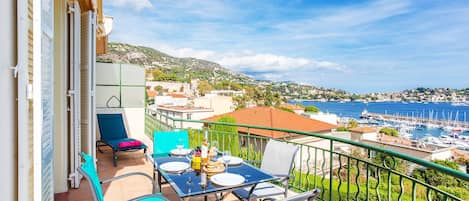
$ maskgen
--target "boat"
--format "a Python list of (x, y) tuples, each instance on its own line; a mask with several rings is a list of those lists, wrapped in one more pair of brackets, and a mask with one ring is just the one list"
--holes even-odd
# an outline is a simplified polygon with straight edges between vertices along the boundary
[(454, 106), (469, 106), (469, 103), (467, 102), (452, 102), (451, 105)]

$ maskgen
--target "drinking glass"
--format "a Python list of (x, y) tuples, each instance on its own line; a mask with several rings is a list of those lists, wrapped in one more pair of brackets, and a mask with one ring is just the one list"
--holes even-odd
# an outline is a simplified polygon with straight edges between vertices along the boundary
[(231, 159), (231, 152), (229, 151), (224, 151), (223, 153), (223, 157), (222, 157), (225, 164), (225, 171), (228, 172), (228, 166)]
[(219, 144), (218, 146), (218, 141), (212, 141), (211, 146), (212, 147), (214, 147), (213, 151), (215, 151), (215, 153), (219, 154), (218, 153), (219, 148), (218, 150), (218, 148)]
[(178, 138), (177, 141), (177, 146), (176, 146), (178, 150), (179, 153), (181, 153), (183, 148), (184, 147), (182, 138)]

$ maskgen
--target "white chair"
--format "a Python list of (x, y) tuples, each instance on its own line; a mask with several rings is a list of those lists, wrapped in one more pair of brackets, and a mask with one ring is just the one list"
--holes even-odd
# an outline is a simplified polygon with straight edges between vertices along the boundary
[[(313, 190), (302, 193), (282, 200), (280, 201), (316, 201), (319, 196), (321, 191), (318, 189), (313, 189)], [(266, 201), (277, 201), (277, 199), (273, 198), (267, 198), (263, 200)]]
[(260, 169), (277, 177), (278, 177), (278, 182), (282, 183), (285, 187), (281, 187), (268, 182), (257, 184), (253, 190), (251, 187), (235, 190), (233, 193), (241, 200), (246, 200), (264, 198), (271, 196), (282, 195), (282, 193), (286, 199), (288, 191), (288, 182), (290, 178), (290, 174), (295, 157), (299, 149), (299, 146), (286, 143), (274, 140), (269, 140), (264, 151), (263, 159), (262, 160)]

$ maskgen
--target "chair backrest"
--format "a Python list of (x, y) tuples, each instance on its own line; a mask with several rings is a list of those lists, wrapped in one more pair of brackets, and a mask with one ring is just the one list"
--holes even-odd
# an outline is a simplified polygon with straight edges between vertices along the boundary
[(125, 127), (122, 114), (97, 114), (97, 117), (101, 140), (106, 141), (121, 139), (129, 137), (128, 136)]
[(189, 140), (188, 131), (186, 130), (178, 130), (174, 131), (155, 131), (153, 135), (153, 154), (156, 156), (167, 156), (170, 152), (171, 150), (176, 148), (177, 145), (182, 144), (185, 148), (189, 148)]
[(104, 201), (103, 193), (100, 181), (95, 166), (92, 156), (89, 155), (82, 152), (81, 156), (84, 161), (84, 162), (81, 167), (79, 167), (78, 171), (84, 176), (89, 183), (90, 185), (90, 189), (92, 190), (94, 199), (96, 201)]
[(283, 201), (311, 201), (316, 200), (318, 196), (319, 196), (321, 191), (318, 189), (313, 189), (313, 190), (302, 193), (292, 197), (285, 198)]
[(299, 148), (299, 146), (286, 143), (270, 139), (265, 148), (263, 158), (261, 164), (261, 169), (270, 173), (274, 175), (286, 175), (284, 176), (290, 175), (290, 173), (294, 159)]

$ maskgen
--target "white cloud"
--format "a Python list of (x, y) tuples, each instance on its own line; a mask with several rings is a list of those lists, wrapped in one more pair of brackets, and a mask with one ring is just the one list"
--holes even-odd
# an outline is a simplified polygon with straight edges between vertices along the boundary
[(153, 7), (152, 3), (148, 0), (113, 0), (106, 2), (116, 7), (130, 7), (136, 10), (137, 11), (139, 11), (146, 8), (151, 8)]
[(217, 52), (209, 50), (198, 50), (190, 48), (175, 48), (169, 45), (162, 45), (161, 44), (152, 46), (175, 57), (190, 57), (207, 60), (219, 63), (221, 65), (235, 71), (242, 72), (257, 72), (262, 73), (266, 76), (273, 77), (268, 73), (273, 72), (283, 72), (295, 70), (309, 70), (309, 71), (322, 69), (327, 70), (342, 71), (344, 70), (344, 66), (334, 62), (317, 60), (313, 59), (297, 57), (291, 57), (273, 54), (258, 53), (248, 50), (236, 52)]

